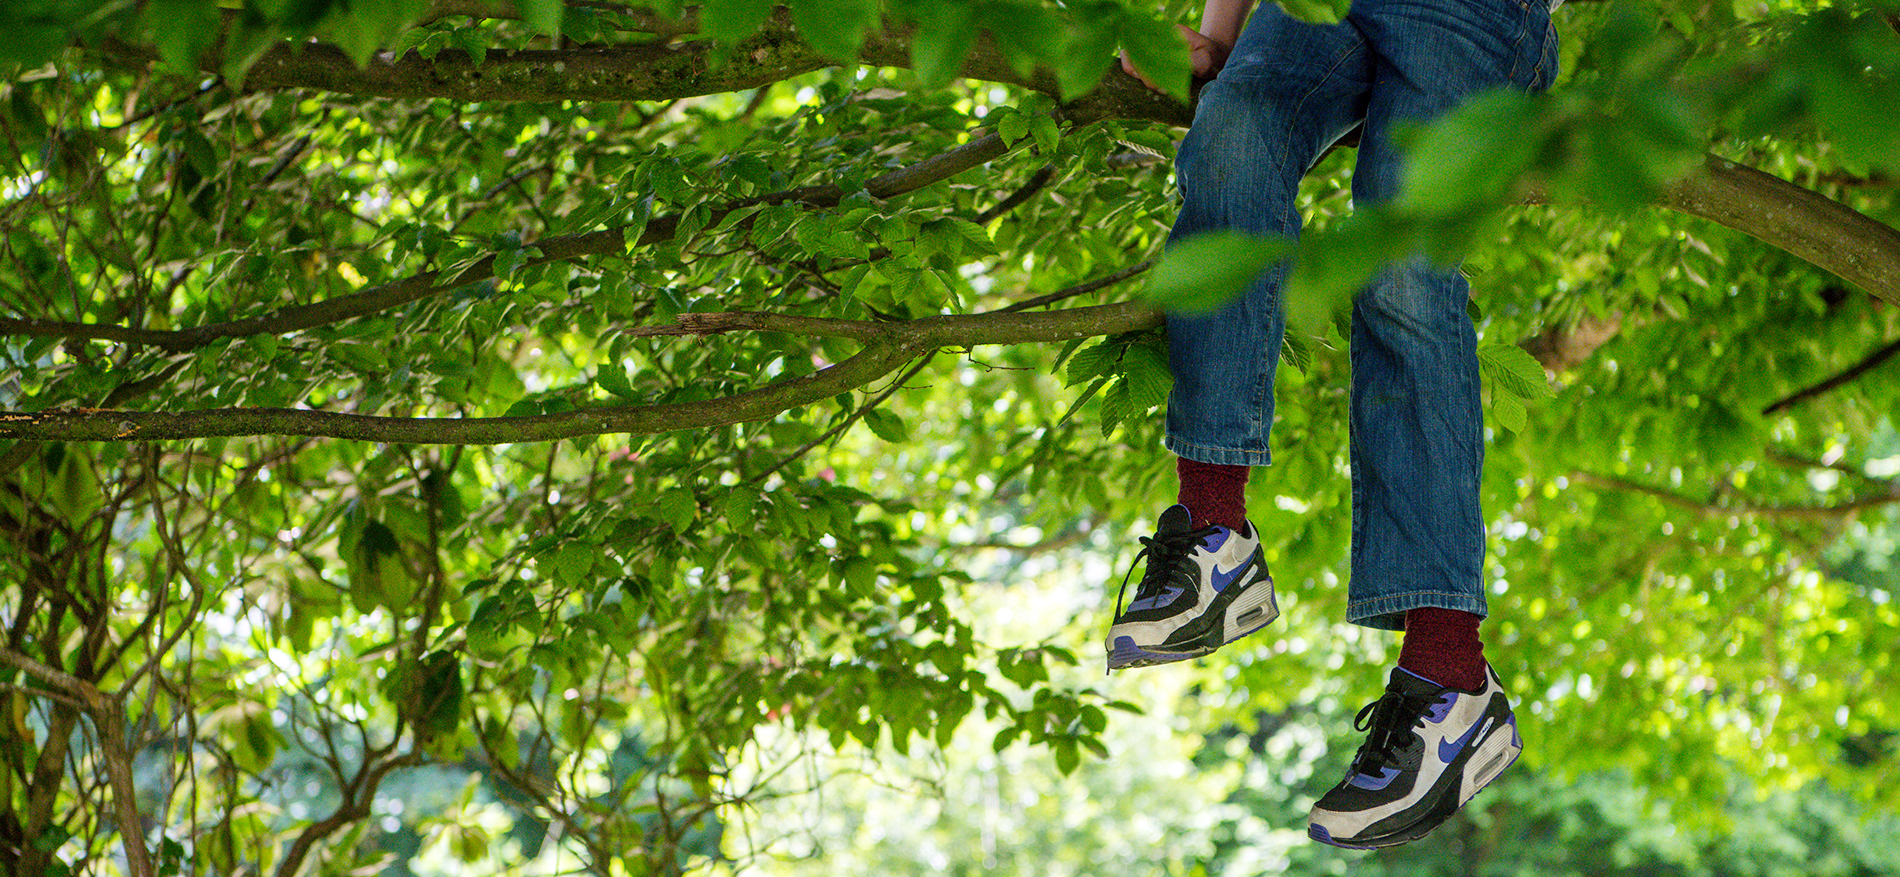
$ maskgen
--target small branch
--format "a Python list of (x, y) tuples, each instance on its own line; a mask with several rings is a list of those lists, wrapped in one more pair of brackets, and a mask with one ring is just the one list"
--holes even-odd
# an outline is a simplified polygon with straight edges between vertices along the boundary
[[(20, 320), (0, 316), (0, 335), (98, 340), (130, 344), (153, 345), (175, 351), (196, 348), (221, 339), (261, 334), (287, 334), (373, 314), (494, 277), (492, 255), (451, 276), (439, 271), (429, 271), (347, 295), (283, 309), (250, 318), (178, 330), (155, 330), (100, 324)], [(996, 133), (988, 133), (945, 152), (870, 179), (864, 190), (875, 198), (886, 199), (906, 194), (993, 160), (1011, 150)], [(625, 225), (597, 231), (543, 239), (533, 244), (543, 255), (527, 263), (528, 267), (598, 255), (617, 255), (626, 252)], [(713, 225), (734, 210), (761, 204), (800, 203), (819, 208), (836, 207), (848, 193), (839, 185), (829, 184), (800, 187), (713, 206), (706, 225)], [(681, 217), (676, 214), (650, 220), (634, 246), (648, 246), (669, 240), (677, 233)]]
[(1798, 391), (1763, 408), (1761, 414), (1767, 416), (1781, 412), (1811, 398), (1821, 395), (1846, 384), (1869, 372), (1900, 353), (1900, 340), (1895, 340), (1869, 353), (1854, 365), (1836, 375)]
[(134, 877), (151, 877), (153, 871), (144, 840), (142, 819), (138, 812), (129, 753), (125, 743), (123, 711), (118, 700), (103, 693), (93, 683), (6, 648), (0, 648), (0, 661), (57, 689), (66, 696), (53, 698), (70, 704), (75, 701), (91, 719), (100, 734), (99, 748), (112, 786), (112, 798), (125, 848), (128, 867)]
[(1001, 550), (1024, 556), (1030, 556), (1065, 549), (1086, 541), (1093, 531), (1092, 526), (1078, 526), (1067, 531), (1034, 543), (1024, 544), (1016, 544), (1001, 540), (948, 545), (946, 548), (962, 553), (989, 550)]
[(637, 327), (627, 330), (624, 334), (637, 337), (670, 336), (702, 336), (722, 334), (733, 331), (768, 331), (816, 337), (839, 337), (868, 342), (889, 336), (893, 323), (829, 318), (811, 317), (763, 312), (690, 312), (678, 315), (676, 324)]
[(889, 399), (895, 392), (929, 365), (935, 354), (934, 352), (924, 356), (911, 368), (875, 397), (859, 407), (843, 420), (820, 436), (810, 441), (749, 480), (754, 483), (761, 482), (791, 463), (841, 434), (857, 423), (867, 414)]
[(1024, 185), (995, 205), (979, 214), (970, 221), (979, 226), (985, 225), (1027, 201), (1048, 186), (1053, 179), (1057, 169), (1054, 164), (1046, 164), (1032, 175)]
[(1840, 473), (1879, 487), (1885, 487), (1889, 484), (1888, 480), (1868, 474), (1863, 467), (1838, 461), (1834, 462), (1809, 458), (1776, 448), (1770, 447), (1764, 452), (1764, 459), (1782, 465), (1796, 468), (1825, 470)]
[(1888, 494), (1863, 497), (1828, 506), (1770, 506), (1750, 504), (1726, 505), (1687, 496), (1618, 477), (1586, 472), (1572, 472), (1571, 479), (1593, 487), (1638, 493), (1656, 499), (1665, 504), (1709, 517), (1740, 515), (1832, 521), (1869, 509), (1900, 503), (1900, 484), (1890, 485)]
[(1701, 172), (1671, 186), (1659, 201), (1660, 205), (1710, 220), (1749, 235), (1807, 261), (1892, 304), (1900, 305), (1900, 231), (1830, 198), (1767, 173), (1714, 156), (1707, 157)]
[(71, 674), (4, 647), (0, 647), (0, 664), (9, 665), (78, 700), (87, 711), (95, 711), (106, 707), (107, 698), (91, 683)]
[(1077, 296), (1097, 291), (1114, 285), (1145, 272), (1155, 265), (1156, 259), (1149, 259), (1100, 278), (1040, 296), (1011, 304), (991, 313), (1011, 313), (1048, 305)]
[(152, 877), (154, 871), (149, 852), (146, 846), (143, 819), (138, 809), (130, 752), (126, 740), (123, 708), (117, 700), (109, 700), (103, 708), (93, 711), (93, 721), (99, 732), (101, 750), (112, 789), (112, 797), (131, 877)]
[(44, 698), (77, 710), (83, 710), (87, 708), (86, 704), (76, 698), (45, 688), (36, 688), (10, 683), (0, 682), (0, 690), (17, 692), (26, 696)]

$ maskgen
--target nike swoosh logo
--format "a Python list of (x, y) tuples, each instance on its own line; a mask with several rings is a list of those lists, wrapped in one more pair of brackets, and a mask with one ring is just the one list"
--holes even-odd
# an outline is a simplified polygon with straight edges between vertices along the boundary
[(1218, 563), (1214, 564), (1210, 574), (1210, 580), (1215, 591), (1224, 591), (1239, 575), (1243, 571), (1251, 566), (1251, 560), (1245, 561), (1226, 571), (1221, 570)]
[(1489, 717), (1482, 723), (1475, 725), (1460, 738), (1456, 740), (1444, 740), (1440, 742), (1438, 752), (1441, 761), (1448, 764), (1452, 762), (1465, 747), (1475, 739), (1481, 737), (1483, 733), (1495, 723), (1495, 717)]

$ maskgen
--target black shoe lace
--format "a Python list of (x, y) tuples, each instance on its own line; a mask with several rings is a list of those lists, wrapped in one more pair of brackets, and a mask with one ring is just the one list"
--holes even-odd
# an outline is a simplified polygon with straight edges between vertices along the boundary
[(1440, 695), (1427, 693), (1408, 693), (1390, 689), (1378, 700), (1368, 704), (1355, 715), (1354, 726), (1356, 730), (1371, 732), (1354, 759), (1352, 771), (1363, 774), (1375, 774), (1399, 760), (1397, 755), (1414, 739), (1413, 728), (1422, 726), (1425, 712), (1440, 699)]
[(1133, 604), (1159, 594), (1180, 574), (1186, 573), (1184, 585), (1191, 588), (1194, 584), (1191, 573), (1186, 572), (1183, 562), (1202, 542), (1204, 538), (1216, 532), (1216, 527), (1209, 526), (1168, 534), (1157, 533), (1154, 537), (1138, 537), (1143, 548), (1136, 556), (1118, 591), (1115, 617), (1119, 618), (1123, 611), (1123, 599), (1128, 581), (1135, 567), (1146, 557), (1149, 561), (1142, 580), (1138, 583)]

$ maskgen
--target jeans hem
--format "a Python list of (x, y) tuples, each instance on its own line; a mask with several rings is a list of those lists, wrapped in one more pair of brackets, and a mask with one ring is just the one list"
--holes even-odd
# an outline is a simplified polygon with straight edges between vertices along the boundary
[(1165, 447), (1177, 456), (1203, 463), (1218, 465), (1263, 466), (1269, 465), (1271, 458), (1270, 452), (1263, 450), (1250, 450), (1200, 445), (1169, 435), (1164, 440)]
[(1347, 616), (1348, 622), (1375, 629), (1398, 631), (1404, 630), (1404, 614), (1411, 609), (1432, 607), (1467, 612), (1483, 617), (1488, 616), (1488, 606), (1482, 596), (1431, 591), (1419, 591), (1402, 594), (1371, 598), (1349, 602)]

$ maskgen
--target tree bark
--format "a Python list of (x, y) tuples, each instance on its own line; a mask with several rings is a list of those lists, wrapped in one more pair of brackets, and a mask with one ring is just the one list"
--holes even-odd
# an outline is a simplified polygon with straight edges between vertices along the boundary
[(666, 334), (706, 334), (742, 329), (851, 337), (868, 342), (863, 350), (845, 361), (824, 370), (718, 399), (699, 402), (592, 408), (547, 415), (487, 418), (424, 418), (382, 417), (303, 409), (243, 408), (177, 412), (159, 412), (82, 409), (27, 413), (0, 413), (0, 438), (94, 441), (137, 441), (261, 435), (305, 436), (423, 444), (493, 444), (541, 441), (608, 434), (649, 434), (759, 420), (872, 383), (917, 355), (942, 347), (1071, 340), (1158, 326), (1160, 315), (1143, 301), (1043, 312), (943, 316), (893, 323), (789, 317), (769, 314), (681, 314), (682, 328)]

